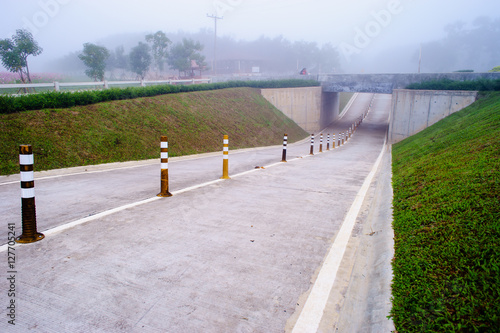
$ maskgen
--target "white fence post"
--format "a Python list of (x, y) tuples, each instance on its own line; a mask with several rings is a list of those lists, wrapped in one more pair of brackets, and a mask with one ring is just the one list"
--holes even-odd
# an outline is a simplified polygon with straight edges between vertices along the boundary
[[(104, 80), (99, 82), (62, 82), (55, 81), (51, 83), (47, 83), (15, 84), (0, 84), (0, 89), (9, 89), (32, 88), (52, 88), (56, 91), (61, 91), (61, 87), (71, 87), (86, 86), (95, 87), (99, 85), (103, 85), (104, 89), (108, 89), (110, 85), (129, 84), (135, 84), (139, 83), (141, 87), (146, 87), (146, 81), (143, 80), (137, 81), (109, 81)], [(147, 81), (152, 84), (159, 83), (173, 84), (178, 83), (194, 83), (192, 84), (201, 83), (213, 83), (212, 79), (189, 79), (187, 80), (177, 80), (155, 81)]]

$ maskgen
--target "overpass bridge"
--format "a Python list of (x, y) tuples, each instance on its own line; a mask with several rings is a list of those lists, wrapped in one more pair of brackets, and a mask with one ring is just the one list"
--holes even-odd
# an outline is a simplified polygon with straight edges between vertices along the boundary
[(316, 76), (297, 76), (293, 78), (316, 79), (322, 84), (318, 87), (273, 89), (262, 89), (261, 93), (270, 102), (307, 131), (314, 133), (322, 130), (338, 118), (339, 114), (339, 93), (343, 92), (393, 94), (390, 122), (389, 142), (394, 143), (414, 134), (454, 112), (458, 111), (476, 101), (477, 92), (459, 91), (405, 90), (408, 85), (428, 81), (446, 79), (457, 81), (469, 81), (483, 79), (500, 79), (500, 73), (409, 73), (407, 74), (324, 74)]
[(409, 85), (413, 83), (418, 83), (435, 80), (448, 79), (455, 81), (470, 81), (482, 79), (500, 79), (500, 73), (496, 72), (480, 73), (463, 73), (456, 72), (452, 73), (417, 73), (385, 74), (323, 74), (316, 76), (321, 85), (323, 92), (360, 92), (375, 93), (392, 94), (394, 89), (404, 89)]

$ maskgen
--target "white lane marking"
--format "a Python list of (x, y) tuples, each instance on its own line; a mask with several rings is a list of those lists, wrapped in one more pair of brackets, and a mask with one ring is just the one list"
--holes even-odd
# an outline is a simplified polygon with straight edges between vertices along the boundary
[[(162, 197), (154, 197), (152, 198), (129, 204), (106, 211), (75, 221), (53, 228), (43, 232), (45, 235), (49, 235), (66, 230), (70, 228), (96, 219), (107, 216), (126, 209), (131, 208), (160, 199)], [(48, 179), (74, 175), (96, 173), (111, 171), (121, 169), (135, 168), (145, 166), (151, 164), (144, 164), (112, 169), (91, 171), (76, 173), (59, 175), (43, 177), (38, 179)], [(211, 181), (176, 191), (173, 191), (172, 194), (179, 194), (217, 183), (218, 182), (223, 180), (218, 179), (217, 180)], [(239, 177), (261, 169), (258, 169), (253, 169), (230, 176), (232, 177)], [(296, 158), (289, 159), (288, 162), (290, 162), (309, 157), (312, 155), (308, 155), (300, 156)], [(284, 164), (281, 162), (277, 162), (263, 167), (268, 168)], [(6, 251), (8, 248), (8, 244), (0, 246), (0, 252)], [(19, 181), (12, 181), (14, 182), (2, 183), (1, 185), (19, 183)], [(246, 149), (236, 153), (243, 153), (247, 151)], [(302, 141), (307, 142), (308, 137)], [(262, 149), (271, 148), (272, 147), (266, 147)], [(272, 148), (277, 147), (281, 147), (279, 146), (273, 146)], [(197, 159), (202, 157), (192, 158)], [(299, 144), (297, 143), (293, 144), (294, 145)], [(13, 246), (17, 246), (17, 244)]]
[[(142, 163), (138, 165), (127, 166), (123, 167), (114, 167), (106, 169), (68, 173), (50, 176), (43, 176), (36, 179), (41, 180), (58, 178), (77, 175), (99, 173), (121, 170), (136, 168), (154, 165), (158, 163), (156, 159), (141, 161)], [(212, 156), (215, 156), (219, 152), (212, 152), (210, 153), (206, 153), (194, 155), (189, 155), (177, 157), (178, 158), (183, 158), (178, 160), (178, 161), (199, 159)], [(268, 147), (246, 148), (239, 150), (232, 150), (232, 154), (244, 153), (249, 151), (256, 150), (261, 150), (274, 148), (279, 146), (270, 146)], [(359, 93), (355, 93), (344, 109), (341, 115), (338, 116), (340, 120), (347, 112), (355, 100)], [(290, 143), (289, 146), (293, 146), (303, 144), (309, 141), (309, 136), (301, 140), (294, 143)], [(0, 183), (0, 186), (5, 185), (9, 185), (19, 183), (19, 179), (15, 181), (5, 182)], [(166, 143), (166, 145), (160, 148), (168, 148), (168, 142), (161, 142), (161, 146)], [(89, 165), (88, 168), (95, 167), (95, 165)], [(169, 162), (177, 162), (177, 160), (173, 160)]]
[(342, 119), (347, 112), (350, 108), (356, 99), (358, 97), (359, 93), (355, 93), (349, 101), (347, 105), (344, 108), (344, 109), (341, 114), (340, 114), (338, 119)]
[[(128, 204), (115, 208), (90, 216), (52, 228), (42, 232), (45, 236), (49, 236), (59, 232), (61, 232), (71, 228), (106, 216), (131, 208), (135, 207), (161, 199), (161, 197), (153, 197), (151, 198)], [(217, 179), (215, 180), (196, 185), (179, 190), (170, 192), (175, 195), (187, 192), (207, 186), (223, 181), (225, 181), (221, 179)], [(262, 169), (258, 169), (253, 169), (236, 174), (230, 177), (237, 177), (251, 173)], [(281, 162), (277, 162), (263, 167), (268, 168), (284, 164)], [(0, 246), (0, 252), (5, 252), (8, 248), (8, 244), (3, 244), (5, 245)], [(305, 156), (297, 158), (290, 159), (289, 162), (295, 161), (301, 158), (308, 157), (306, 154)], [(12, 247), (17, 247), (19, 243), (17, 243)]]
[(386, 142), (384, 141), (383, 148), (369, 174), (365, 179), (363, 184), (349, 210), (335, 240), (330, 249), (305, 304), (291, 333), (316, 333), (318, 328), (338, 271), (354, 226), (363, 202), (375, 174), (380, 164), (385, 151)]
[[(60, 175), (46, 176), (36, 177), (36, 180), (42, 180), (66, 177), (69, 176), (84, 175), (96, 173), (101, 173), (129, 169), (144, 167), (148, 166), (159, 165), (161, 159), (153, 159), (149, 160), (144, 160), (141, 164), (129, 166), (119, 167), (114, 167), (107, 169), (96, 170), (59, 174)], [(220, 151), (216, 151), (218, 152), (205, 153), (194, 155), (189, 155), (169, 158), (169, 162), (173, 163), (185, 161), (189, 161), (211, 157), (220, 156)], [(276, 148), (282, 148), (282, 145), (276, 145), (274, 146), (263, 147), (255, 148), (246, 148), (238, 150), (232, 150), (232, 155), (246, 153), (250, 151), (257, 151)], [(20, 180), (18, 180), (0, 183), (0, 186), (5, 185), (19, 184)], [(303, 143), (302, 141), (309, 139), (305, 138), (304, 140), (288, 145), (293, 146)], [(97, 166), (95, 165), (90, 165), (89, 168)], [(14, 174), (15, 177), (19, 174)], [(79, 168), (85, 168), (83, 167), (76, 167)], [(42, 173), (45, 171), (41, 171)]]

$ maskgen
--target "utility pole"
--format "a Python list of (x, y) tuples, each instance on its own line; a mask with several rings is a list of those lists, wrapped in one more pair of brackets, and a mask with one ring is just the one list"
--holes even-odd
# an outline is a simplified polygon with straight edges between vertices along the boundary
[(217, 20), (219, 19), (223, 19), (223, 17), (219, 17), (216, 15), (211, 15), (207, 14), (207, 17), (215, 19), (214, 20), (214, 24), (215, 28), (214, 35), (214, 55), (213, 66), (214, 76), (217, 74), (216, 69), (216, 49), (217, 31)]

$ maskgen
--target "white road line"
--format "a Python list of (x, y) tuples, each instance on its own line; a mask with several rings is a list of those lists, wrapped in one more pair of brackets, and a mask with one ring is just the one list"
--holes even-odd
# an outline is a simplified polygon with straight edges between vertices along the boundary
[(350, 108), (356, 99), (358, 97), (359, 93), (355, 93), (349, 101), (347, 105), (345, 106), (343, 111), (342, 112), (339, 116), (338, 119), (342, 119), (347, 112)]
[[(86, 171), (72, 173), (68, 173), (56, 175), (48, 176), (43, 176), (35, 179), (36, 181), (41, 180), (51, 179), (64, 177), (81, 175), (86, 174), (84, 175), (90, 174), (107, 172), (121, 170), (136, 168), (141, 167), (150, 166), (156, 164), (160, 164), (159, 162), (155, 162), (157, 163), (143, 164), (123, 167), (119, 167), (107, 169), (98, 170)], [(19, 183), (19, 180), (15, 180), (17, 181), (13, 181), (0, 183), (0, 186), (5, 185), (7, 185)]]
[[(105, 164), (103, 165), (104, 169), (64, 173), (56, 175), (35, 177), (35, 181), (81, 175), (85, 175), (97, 173), (101, 173), (143, 167), (149, 167), (155, 165), (160, 166), (160, 158), (148, 160), (139, 161), (137, 165), (121, 166), (106, 168)], [(209, 153), (204, 153), (196, 155), (192, 155), (178, 156), (169, 158), (169, 163), (175, 163), (190, 160), (188, 161), (199, 159), (219, 156), (221, 152), (211, 152)], [(276, 145), (274, 146), (262, 147), (237, 149), (231, 151), (231, 155), (246, 153), (250, 151), (256, 151), (277, 148), (282, 148), (282, 145)], [(21, 181), (18, 178), (20, 174), (14, 174), (15, 179), (17, 180), (5, 182), (0, 182), (0, 186), (7, 185), (17, 184)], [(91, 165), (87, 168), (92, 168), (99, 167), (99, 165)], [(293, 146), (298, 144), (301, 142), (296, 142), (294, 143), (288, 145)], [(74, 167), (77, 168), (86, 168), (84, 167)], [(130, 162), (122, 162), (126, 164)], [(51, 172), (55, 170), (47, 170)], [(42, 173), (47, 171), (39, 171)], [(303, 141), (309, 138), (305, 138)], [(114, 163), (120, 163), (119, 161)]]
[[(151, 198), (128, 204), (115, 208), (93, 215), (71, 222), (41, 232), (46, 236), (50, 236), (55, 234), (85, 223), (110, 215), (127, 209), (135, 207), (162, 199), (161, 197), (153, 197)], [(221, 179), (217, 179), (215, 180), (192, 186), (176, 191), (172, 191), (172, 194), (175, 195), (187, 192), (207, 186), (223, 181), (225, 181)], [(258, 169), (253, 169), (236, 174), (230, 177), (237, 177), (242, 176), (262, 169)], [(263, 167), (266, 168), (265, 169), (284, 164), (281, 162), (277, 162)], [(4, 252), (9, 248), (8, 244), (0, 246), (0, 252)], [(300, 159), (300, 157), (289, 160), (289, 162)], [(16, 247), (19, 245), (17, 243), (12, 247)], [(301, 158), (310, 156), (306, 155)]]
[[(114, 167), (96, 170), (85, 171), (70, 173), (72, 172), (57, 175), (47, 176), (42, 176), (35, 179), (38, 180), (42, 180), (87, 174), (99, 173), (143, 167), (158, 164), (155, 159), (139, 161), (140, 164), (136, 165), (118, 167)], [(196, 159), (214, 156), (220, 152), (209, 152), (211, 153), (206, 153), (195, 155), (188, 155), (171, 158), (171, 163), (179, 161)], [(261, 150), (282, 147), (281, 145), (274, 146), (238, 149), (231, 151), (231, 155), (247, 152), (253, 150)], [(359, 94), (360, 93), (355, 93), (343, 110), (338, 119), (341, 119), (348, 111)], [(288, 146), (293, 146), (304, 143), (310, 139), (307, 136), (306, 138), (297, 142), (288, 144)], [(20, 180), (14, 180), (16, 181), (0, 182), (0, 186), (5, 185), (17, 184)], [(95, 167), (95, 165), (91, 165), (87, 168)]]
[[(46, 236), (55, 234), (81, 224), (107, 216), (118, 212), (144, 204), (156, 201), (162, 197), (153, 197), (148, 199), (128, 204), (112, 209), (90, 216), (71, 222), (65, 224), (42, 232)], [(149, 165), (148, 163), (144, 165), (129, 166), (120, 168), (101, 170), (90, 171), (77, 173), (43, 177), (38, 179), (44, 179), (55, 178), (79, 174), (86, 174), (104, 172), (120, 169), (134, 168)], [(217, 180), (211, 181), (172, 192), (173, 195), (183, 193), (214, 184), (223, 180), (218, 178)], [(238, 177), (260, 170), (260, 169), (253, 169), (239, 173), (240, 174), (231, 175), (231, 177)], [(288, 160), (290, 162), (304, 158), (313, 157), (309, 154)], [(284, 164), (281, 162), (277, 162), (263, 167), (264, 169)], [(8, 244), (0, 245), (0, 252), (6, 251), (9, 248)], [(236, 153), (242, 153), (251, 150), (257, 150), (255, 149), (246, 149)], [(0, 185), (4, 185), (12, 183), (17, 183), (20, 181), (13, 181), (15, 182), (4, 183)], [(275, 146), (262, 148), (262, 149), (269, 148), (282, 147), (281, 146)], [(298, 142), (294, 143), (298, 145)], [(302, 141), (309, 139), (307, 138)]]
[(363, 202), (375, 174), (380, 164), (385, 151), (386, 142), (384, 141), (383, 148), (370, 172), (366, 178), (347, 214), (335, 240), (330, 249), (305, 304), (291, 333), (316, 333), (319, 326), (332, 288), (354, 226)]

